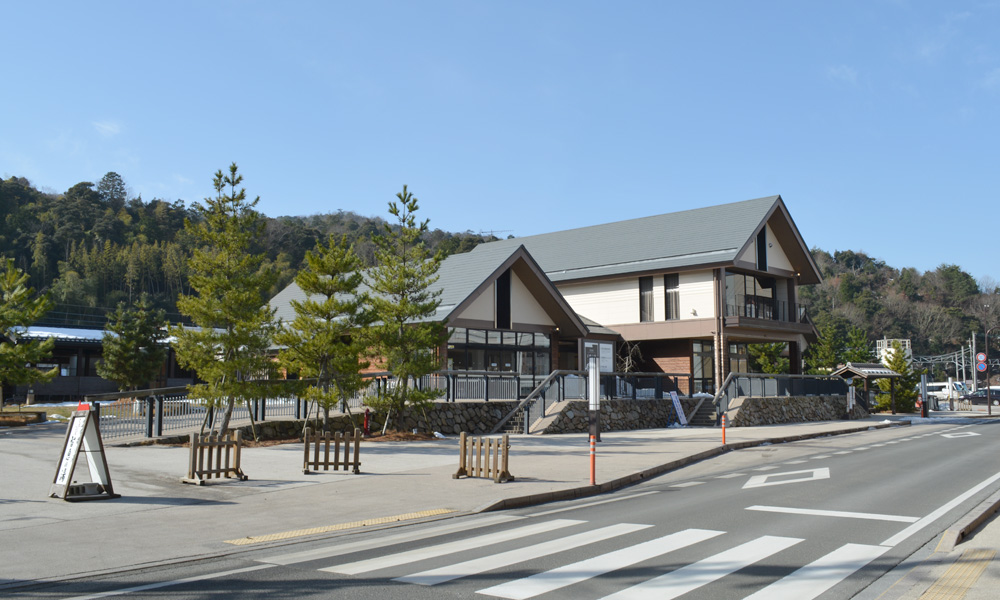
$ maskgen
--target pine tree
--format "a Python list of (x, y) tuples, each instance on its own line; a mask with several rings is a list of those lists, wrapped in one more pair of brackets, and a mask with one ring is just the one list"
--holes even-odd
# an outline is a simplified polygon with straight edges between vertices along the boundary
[(880, 409), (893, 409), (898, 412), (914, 412), (917, 394), (916, 386), (919, 381), (920, 372), (914, 371), (911, 367), (904, 350), (899, 341), (893, 340), (891, 350), (883, 361), (885, 366), (902, 376), (893, 382), (888, 379), (877, 379), (877, 386), (885, 393), (894, 390), (895, 404), (890, 406), (889, 395), (885, 395), (885, 400), (879, 405)]
[(27, 285), (29, 276), (16, 267), (13, 259), (4, 259), (2, 263), (4, 268), (0, 276), (0, 366), (0, 386), (13, 386), (49, 380), (56, 375), (56, 369), (45, 372), (31, 366), (50, 357), (54, 344), (54, 339), (38, 340), (28, 340), (23, 337), (24, 330), (44, 315), (52, 307), (48, 297), (44, 295), (36, 295), (34, 290)]
[(829, 374), (841, 361), (845, 342), (839, 328), (832, 324), (820, 329), (817, 341), (809, 346), (806, 362), (810, 374)]
[(226, 175), (219, 169), (213, 179), (217, 197), (204, 199), (204, 205), (196, 205), (197, 222), (185, 221), (185, 230), (198, 244), (188, 262), (190, 288), (196, 293), (178, 297), (177, 308), (194, 323), (195, 328), (172, 327), (178, 361), (183, 366), (194, 370), (205, 383), (191, 386), (190, 393), (207, 401), (210, 406), (225, 408), (217, 428), (221, 436), (227, 432), (235, 402), (267, 397), (260, 379), (268, 379), (273, 365), (267, 352), (276, 329), (273, 311), (264, 299), (276, 276), (271, 269), (262, 269), (265, 255), (253, 252), (253, 244), (263, 236), (265, 219), (255, 209), (260, 197), (248, 202), (245, 188), (236, 189), (243, 180), (234, 162)]
[(308, 296), (305, 301), (291, 300), (296, 318), (275, 336), (275, 343), (283, 349), (279, 353), (279, 363), (290, 371), (315, 382), (304, 389), (303, 397), (316, 401), (323, 410), (323, 428), (329, 428), (329, 411), (339, 402), (344, 402), (362, 387), (363, 379), (360, 372), (370, 364), (364, 359), (367, 349), (361, 331), (372, 322), (367, 306), (367, 295), (358, 292), (363, 280), (360, 260), (343, 236), (339, 242), (331, 235), (326, 245), (318, 244), (315, 250), (305, 253), (306, 267), (295, 278), (297, 285)]
[(773, 343), (748, 344), (747, 347), (751, 362), (751, 367), (754, 371), (769, 374), (785, 374), (789, 373), (790, 362), (788, 358), (782, 357), (781, 353), (785, 351), (787, 344), (783, 342), (777, 342)]
[(844, 347), (842, 362), (863, 363), (868, 363), (872, 361), (872, 354), (870, 342), (868, 341), (867, 332), (857, 327), (852, 327), (849, 331)]
[(411, 383), (440, 368), (439, 350), (445, 339), (445, 324), (435, 319), (441, 291), (432, 291), (442, 259), (441, 254), (431, 254), (420, 239), (428, 230), (428, 220), (417, 223), (415, 215), (419, 202), (405, 187), (397, 196), (398, 202), (389, 202), (389, 214), (396, 218), (396, 224), (385, 223), (383, 232), (374, 239), (377, 266), (370, 270), (368, 283), (372, 293), (371, 305), (377, 321), (369, 330), (371, 346), (378, 356), (382, 366), (395, 377), (396, 386), (380, 398), (369, 401), (378, 408), (397, 412), (407, 406), (423, 408), (437, 395), (436, 391), (416, 389)]
[(168, 354), (168, 348), (164, 343), (167, 336), (165, 311), (155, 309), (148, 295), (143, 293), (136, 305), (120, 303), (110, 317), (102, 342), (102, 359), (97, 368), (98, 375), (118, 384), (120, 389), (134, 390), (156, 378), (163, 366)]

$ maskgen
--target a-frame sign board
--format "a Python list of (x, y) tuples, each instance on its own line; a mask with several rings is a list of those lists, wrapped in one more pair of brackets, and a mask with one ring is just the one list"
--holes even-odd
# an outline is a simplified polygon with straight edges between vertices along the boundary
[[(71, 415), (59, 464), (50, 491), (50, 497), (61, 498), (68, 501), (92, 500), (116, 498), (120, 497), (113, 490), (96, 414), (89, 410), (77, 410)], [(78, 482), (73, 479), (81, 452), (84, 454), (91, 478), (85, 482)]]

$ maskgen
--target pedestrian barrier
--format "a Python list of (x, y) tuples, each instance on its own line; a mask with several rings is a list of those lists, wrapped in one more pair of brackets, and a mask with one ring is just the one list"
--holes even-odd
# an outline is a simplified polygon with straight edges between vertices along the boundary
[(495, 483), (511, 481), (515, 479), (509, 472), (509, 436), (505, 435), (501, 438), (469, 438), (466, 432), (460, 432), (460, 446), (459, 469), (453, 476), (454, 480), (463, 477), (479, 477), (492, 478)]
[[(362, 436), (360, 429), (355, 428), (352, 434), (341, 432), (320, 432), (305, 428), (303, 433), (304, 443), (304, 452), (303, 473), (308, 475), (311, 471), (318, 471), (322, 466), (324, 471), (328, 471), (332, 465), (334, 471), (341, 467), (346, 471), (350, 465), (354, 474), (360, 474), (360, 443)], [(332, 462), (330, 458), (330, 446), (332, 439), (334, 447), (334, 456)], [(341, 460), (340, 449), (343, 442), (343, 460)], [(354, 448), (352, 460), (350, 450), (352, 443)], [(312, 454), (309, 450), (312, 445)], [(321, 459), (321, 446), (323, 450)]]
[(194, 433), (190, 434), (190, 457), (187, 477), (181, 479), (182, 483), (204, 484), (207, 479), (224, 477), (229, 478), (234, 477), (242, 481), (249, 479), (242, 471), (240, 466), (242, 442), (240, 430), (226, 434), (226, 438), (220, 438), (218, 434), (209, 434), (201, 435)]

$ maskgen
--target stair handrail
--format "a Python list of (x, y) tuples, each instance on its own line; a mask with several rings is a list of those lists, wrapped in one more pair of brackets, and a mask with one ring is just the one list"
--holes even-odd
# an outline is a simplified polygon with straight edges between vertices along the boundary
[(560, 376), (571, 375), (587, 375), (587, 371), (567, 370), (554, 370), (536, 386), (517, 406), (504, 416), (490, 432), (490, 435), (496, 434), (515, 414), (530, 402), (534, 401), (553, 381)]

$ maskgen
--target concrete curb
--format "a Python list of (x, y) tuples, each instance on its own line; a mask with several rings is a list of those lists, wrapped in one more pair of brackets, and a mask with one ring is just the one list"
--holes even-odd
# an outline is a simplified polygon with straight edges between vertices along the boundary
[(1000, 510), (1000, 492), (996, 492), (979, 505), (973, 509), (951, 527), (945, 531), (935, 551), (940, 552), (950, 552), (970, 534), (974, 531), (994, 514)]
[(687, 465), (731, 451), (769, 444), (784, 443), (831, 436), (863, 432), (868, 430), (911, 425), (910, 421), (898, 421), (896, 422), (873, 424), (833, 431), (827, 431), (727, 444), (629, 475), (596, 485), (579, 487), (505, 499), (478, 507), (470, 512), (478, 513), (527, 507), (552, 502), (570, 500), (597, 495), (620, 489), (677, 469)]

